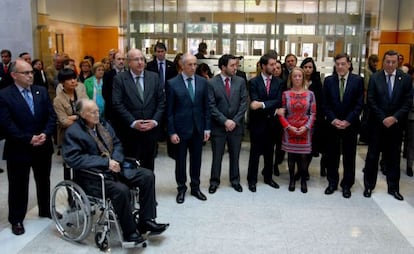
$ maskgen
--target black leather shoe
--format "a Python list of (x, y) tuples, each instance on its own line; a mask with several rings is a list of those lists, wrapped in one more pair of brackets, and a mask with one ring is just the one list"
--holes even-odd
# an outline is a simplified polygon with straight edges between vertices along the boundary
[(325, 190), (325, 194), (328, 195), (330, 195), (334, 193), (337, 189), (338, 188), (331, 185), (329, 185)]
[(403, 201), (404, 199), (402, 195), (397, 191), (388, 191), (388, 194), (392, 195), (394, 198), (400, 201)]
[(279, 188), (279, 186), (275, 181), (271, 180), (269, 181), (264, 181), (265, 183), (274, 188), (277, 189)]
[(413, 175), (413, 169), (411, 167), (407, 167), (407, 168), (406, 172), (407, 176), (412, 177)]
[(185, 193), (184, 191), (180, 191), (180, 193), (179, 191), (176, 198), (176, 202), (179, 204), (180, 204), (184, 203), (185, 197)]
[(256, 192), (256, 184), (249, 184), (248, 187), (248, 189), (252, 192)]
[(306, 180), (302, 180), (301, 183), (301, 192), (303, 193), (307, 193), (307, 185)]
[(25, 231), (24, 227), (22, 223), (15, 223), (17, 224), (12, 224), (12, 233), (16, 235), (21, 235), (25, 233)]
[(295, 190), (295, 181), (293, 180), (292, 179), (289, 183), (289, 185), (288, 190), (292, 192)]
[(369, 198), (371, 197), (372, 191), (371, 189), (367, 188), (365, 188), (363, 194), (364, 197)]
[(207, 200), (206, 196), (199, 190), (192, 190), (191, 193), (191, 195), (195, 197), (200, 200), (204, 201)]
[(279, 176), (280, 174), (280, 172), (277, 164), (275, 164), (273, 169), (273, 173), (275, 176)]
[(133, 233), (128, 235), (124, 235), (124, 241), (126, 242), (130, 242), (141, 243), (145, 241), (145, 238), (144, 238), (139, 234), (135, 232)]
[(162, 234), (160, 233), (164, 232), (169, 226), (168, 222), (167, 224), (156, 223), (155, 220), (146, 220), (142, 222), (141, 221), (139, 222), (137, 227), (139, 232), (142, 234), (146, 234), (148, 231), (150, 235)]
[(218, 187), (217, 185), (210, 185), (208, 192), (211, 194), (214, 194), (216, 191)]
[(351, 197), (351, 193), (350, 188), (348, 188), (344, 187), (343, 189), (343, 193), (342, 193), (344, 198), (350, 198)]
[(242, 192), (243, 190), (242, 186), (239, 184), (233, 184), (232, 186), (234, 189), (235, 190), (238, 192)]

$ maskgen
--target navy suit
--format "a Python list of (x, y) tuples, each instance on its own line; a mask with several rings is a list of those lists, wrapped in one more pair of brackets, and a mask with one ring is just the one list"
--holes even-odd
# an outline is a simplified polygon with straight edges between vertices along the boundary
[(190, 185), (192, 190), (196, 191), (199, 190), (200, 180), (200, 174), (202, 151), (204, 132), (210, 129), (210, 113), (208, 93), (208, 85), (207, 80), (197, 75), (194, 75), (195, 83), (194, 89), (195, 93), (193, 103), (182, 75), (179, 75), (174, 78), (167, 81), (167, 113), (168, 123), (167, 130), (169, 136), (176, 134), (180, 137), (180, 142), (177, 146), (176, 167), (175, 171), (178, 191), (186, 191), (186, 163), (187, 149), (189, 149), (190, 155), (190, 174), (191, 180)]
[(148, 71), (143, 71), (144, 79), (144, 101), (140, 98), (137, 86), (130, 71), (117, 74), (114, 79), (112, 99), (114, 118), (118, 120), (116, 126), (118, 127), (117, 132), (122, 142), (125, 152), (125, 156), (135, 158), (140, 161), (142, 167), (154, 170), (154, 159), (156, 154), (157, 140), (159, 133), (159, 125), (148, 131), (144, 132), (131, 128), (131, 124), (138, 119), (147, 120), (151, 119), (157, 121), (160, 125), (165, 109), (165, 94), (158, 77), (155, 73)]
[[(369, 81), (368, 92), (369, 120), (368, 118), (369, 134), (369, 145), (366, 160), (364, 175), (364, 182), (365, 188), (373, 190), (375, 187), (377, 178), (379, 154), (382, 151), (387, 170), (387, 178), (388, 190), (392, 192), (399, 191), (400, 167), (400, 157), (403, 131), (406, 125), (408, 114), (412, 105), (413, 95), (411, 77), (405, 74), (400, 70), (396, 70), (395, 80), (393, 88), (392, 97), (389, 98), (385, 74), (383, 70), (373, 73)], [(382, 122), (385, 118), (390, 116), (394, 116), (399, 121), (387, 129)]]
[[(32, 85), (30, 89), (33, 96), (34, 110), (34, 116), (22, 95), (17, 86), (12, 85), (5, 88), (0, 91), (0, 125), (5, 135), (6, 139), (3, 156), (3, 159), (7, 160), (7, 166), (9, 185), (9, 223), (14, 224), (23, 222), (27, 210), (28, 196), (28, 191), (30, 168), (32, 168), (36, 184), (39, 212), (39, 216), (49, 216), (51, 158), (53, 151), (53, 144), (51, 139), (56, 127), (56, 116), (47, 91), (44, 87)], [(30, 145), (33, 135), (46, 134), (47, 138), (44, 144), (39, 146)]]
[[(340, 99), (340, 92), (339, 87), (340, 83), (338, 75), (333, 75), (326, 78), (324, 82), (323, 91), (323, 108), (328, 124), (326, 137), (329, 139), (326, 144), (327, 151), (326, 155), (327, 163), (327, 177), (330, 186), (337, 188), (339, 181), (339, 176), (338, 171), (341, 152), (342, 150), (343, 160), (344, 175), (341, 183), (341, 187), (350, 189), (355, 181), (355, 165), (356, 153), (357, 137), (360, 125), (360, 116), (363, 105), (363, 79), (357, 75), (349, 73), (346, 83), (342, 101)], [(351, 124), (345, 129), (337, 129), (332, 123), (334, 119), (345, 120)]]
[(258, 168), (260, 155), (263, 154), (264, 160), (264, 166), (263, 173), (265, 182), (272, 180), (273, 155), (277, 134), (277, 123), (278, 119), (274, 115), (276, 108), (281, 107), (281, 100), (283, 87), (282, 82), (279, 78), (274, 77), (271, 79), (269, 95), (267, 94), (265, 84), (261, 74), (250, 80), (249, 91), (250, 97), (250, 101), (257, 101), (265, 103), (265, 109), (262, 108), (255, 110), (250, 109), (249, 113), (249, 123), (250, 139), (251, 143), (247, 179), (249, 185), (256, 184), (257, 180)]
[[(163, 65), (165, 78), (165, 82), (172, 78), (173, 78), (178, 75), (177, 70), (175, 65), (172, 61), (166, 60), (165, 60), (165, 64)], [(154, 59), (154, 60), (147, 63), (146, 69), (149, 71), (150, 71), (154, 72), (158, 74), (159, 72), (159, 68), (158, 63), (156, 59)]]

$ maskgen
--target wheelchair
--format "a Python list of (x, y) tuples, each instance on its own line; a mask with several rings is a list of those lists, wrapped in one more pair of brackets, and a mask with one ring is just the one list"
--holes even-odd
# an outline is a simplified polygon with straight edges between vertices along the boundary
[[(110, 199), (106, 196), (105, 189), (104, 174), (91, 170), (72, 170), (74, 180), (66, 180), (62, 181), (55, 186), (52, 192), (50, 206), (50, 210), (52, 218), (56, 225), (56, 228), (64, 239), (73, 242), (81, 242), (88, 237), (91, 231), (95, 233), (95, 242), (97, 247), (101, 250), (107, 250), (109, 247), (109, 239), (112, 225), (115, 226), (119, 240), (121, 243), (122, 248), (147, 247), (147, 241), (139, 243), (123, 241), (122, 231)], [(135, 221), (137, 224), (139, 219), (139, 207), (138, 203), (139, 193), (138, 187), (131, 190), (131, 199)], [(81, 186), (87, 186), (87, 194)], [(83, 179), (80, 185), (79, 179)]]

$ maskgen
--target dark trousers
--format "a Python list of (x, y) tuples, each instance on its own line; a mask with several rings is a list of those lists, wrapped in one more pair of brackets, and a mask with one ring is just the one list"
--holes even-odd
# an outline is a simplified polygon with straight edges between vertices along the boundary
[(32, 162), (24, 162), (7, 160), (7, 167), (9, 186), (8, 200), (9, 208), (9, 214), (8, 219), (11, 224), (21, 223), (24, 219), (27, 211), (28, 200), (29, 182), (30, 168), (32, 168), (36, 186), (37, 198), (39, 213), (40, 216), (50, 216), (50, 183), (51, 161), (51, 155), (46, 155), (44, 156), (37, 156), (33, 158)]
[(378, 164), (380, 152), (382, 152), (382, 158), (384, 161), (386, 169), (386, 177), (389, 191), (399, 191), (400, 169), (400, 161), (402, 138), (403, 128), (397, 123), (389, 128), (387, 128), (381, 124), (369, 129), (372, 133), (370, 136), (364, 172), (364, 182), (365, 188), (374, 189), (376, 185), (378, 169)]
[[(250, 132), (251, 145), (250, 150), (248, 168), (248, 174), (247, 176), (248, 184), (257, 184), (258, 170), (260, 155), (263, 155), (264, 159), (264, 166), (263, 173), (265, 181), (270, 181), (272, 178), (273, 158), (275, 139), (271, 132), (266, 132), (259, 134)], [(266, 135), (265, 133), (270, 133), (270, 135)]]
[(187, 190), (186, 184), (187, 178), (186, 172), (187, 150), (189, 151), (190, 159), (190, 177), (191, 179), (190, 186), (193, 191), (199, 190), (200, 180), (200, 173), (202, 153), (203, 139), (203, 133), (199, 133), (194, 130), (192, 137), (188, 139), (180, 139), (180, 142), (177, 146), (177, 154), (175, 172), (176, 180), (177, 184), (177, 188), (178, 192)]
[(212, 135), (211, 139), (212, 153), (212, 163), (211, 172), (210, 185), (218, 186), (220, 183), (220, 178), (222, 166), (222, 160), (225, 150), (225, 146), (227, 142), (227, 144), (229, 155), (229, 174), (230, 182), (233, 186), (240, 183), (239, 164), (240, 149), (241, 149), (242, 134), (234, 134), (231, 132), (227, 132), (222, 135)]
[(340, 184), (341, 187), (351, 188), (355, 181), (355, 165), (356, 155), (357, 137), (358, 131), (350, 125), (347, 129), (343, 130), (336, 129), (334, 126), (328, 126), (328, 133), (327, 137), (329, 140), (326, 145), (327, 149), (326, 156), (327, 178), (330, 186), (338, 187), (339, 179), (339, 169), (340, 157), (342, 153), (343, 167), (343, 178)]
[(157, 127), (147, 132), (142, 132), (132, 129), (128, 129), (128, 135), (126, 135), (123, 141), (124, 151), (125, 156), (128, 157), (134, 158), (140, 162), (140, 166), (147, 169), (154, 170), (154, 161), (156, 155), (159, 129)]
[[(122, 170), (122, 176), (113, 177), (111, 176), (105, 179), (105, 192), (110, 199), (114, 208), (115, 212), (118, 216), (123, 233), (126, 235), (130, 234), (136, 231), (136, 225), (133, 213), (133, 207), (131, 203), (131, 195), (130, 188), (137, 187), (139, 188), (139, 199), (140, 215), (139, 213), (140, 220), (145, 220), (154, 219), (156, 215), (155, 186), (155, 177), (152, 171), (144, 168), (139, 167), (134, 169)], [(88, 188), (85, 184), (80, 183), (87, 193), (89, 193)], [(87, 174), (82, 174), (82, 176), (78, 174), (78, 177), (87, 176)], [(77, 182), (82, 181), (78, 178)]]

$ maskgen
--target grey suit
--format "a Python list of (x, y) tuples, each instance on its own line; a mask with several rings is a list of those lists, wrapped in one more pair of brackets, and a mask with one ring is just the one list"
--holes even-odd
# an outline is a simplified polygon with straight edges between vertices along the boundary
[(131, 127), (132, 123), (137, 119), (148, 120), (154, 120), (161, 124), (163, 113), (165, 110), (165, 95), (157, 74), (153, 72), (147, 71), (143, 71), (144, 79), (144, 101), (139, 97), (137, 86), (130, 71), (117, 74), (114, 79), (112, 99), (114, 116), (113, 117), (118, 122), (115, 126), (117, 127), (116, 131), (122, 142), (126, 157), (130, 157), (135, 158), (140, 161), (142, 167), (154, 170), (154, 160), (156, 152), (157, 139), (159, 130), (158, 126), (149, 131), (141, 132)]
[[(229, 174), (231, 184), (234, 185), (239, 184), (240, 180), (239, 169), (239, 157), (244, 127), (244, 118), (247, 107), (247, 94), (245, 81), (241, 78), (237, 76), (233, 76), (230, 82), (231, 86), (230, 91), (230, 99), (227, 95), (225, 89), (225, 84), (221, 75), (218, 75), (209, 80), (209, 97), (211, 114), (212, 118), (211, 123), (211, 139), (213, 158), (211, 172), (210, 185), (218, 186), (220, 182), (221, 167), (226, 141), (228, 147), (230, 163)], [(229, 132), (225, 130), (225, 121), (229, 119), (233, 120), (237, 126), (233, 131)]]

